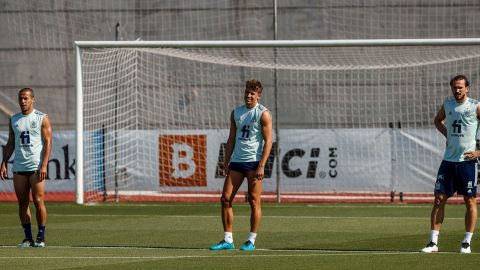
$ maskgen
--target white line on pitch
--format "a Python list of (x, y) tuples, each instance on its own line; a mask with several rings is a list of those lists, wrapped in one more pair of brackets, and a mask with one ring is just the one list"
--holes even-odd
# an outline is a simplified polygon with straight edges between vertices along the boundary
[[(335, 252), (313, 253), (312, 252), (299, 254), (239, 254), (239, 253), (228, 255), (221, 254), (203, 255), (190, 255), (168, 256), (30, 256), (26, 257), (16, 256), (0, 256), (0, 259), (23, 259), (21, 260), (30, 259), (103, 259), (126, 260), (153, 259), (151, 260), (180, 259), (187, 259), (191, 258), (195, 259), (208, 258), (234, 258), (249, 257), (247, 258), (256, 257), (308, 257), (331, 256), (372, 256), (370, 255), (379, 256), (394, 256), (413, 255), (417, 254), (420, 256), (431, 256), (427, 254), (422, 254), (418, 251), (414, 252), (385, 252), (381, 251), (377, 252), (348, 252)], [(438, 252), (441, 254), (458, 254), (458, 252)], [(475, 255), (479, 254), (470, 254)]]
[[(151, 218), (154, 217), (177, 218), (220, 218), (217, 215), (213, 216), (187, 215), (172, 215), (132, 214), (69, 214), (49, 214), (49, 216), (68, 217), (130, 217), (147, 217)], [(291, 219), (394, 219), (415, 220), (419, 220), (428, 219), (428, 217), (412, 217), (372, 216), (361, 216), (357, 217), (353, 216), (273, 216), (265, 215), (261, 218), (268, 218)], [(464, 219), (464, 217), (445, 217), (445, 219), (455, 220), (456, 219)], [(245, 218), (249, 218), (249, 215), (236, 215), (235, 217)], [(0, 214), (1, 217), (6, 214)]]
[[(242, 252), (237, 250), (223, 251), (227, 253), (232, 253), (236, 255), (226, 255), (223, 253), (216, 251), (210, 251), (208, 249), (200, 248), (196, 249), (192, 248), (181, 248), (149, 247), (138, 247), (116, 246), (49, 246), (45, 249), (81, 249), (86, 250), (90, 249), (135, 250), (152, 250), (175, 251), (196, 251), (201, 252), (208, 251), (213, 255), (190, 255), (168, 256), (124, 256), (120, 257), (98, 256), (64, 256), (66, 257), (51, 256), (24, 257), (18, 256), (14, 257), (6, 256), (0, 256), (0, 259), (17, 258), (80, 258), (105, 258), (122, 259), (120, 258), (133, 259), (150, 258), (154, 259), (171, 258), (186, 258), (190, 257), (195, 258), (228, 257), (256, 256), (260, 257), (277, 256), (320, 256), (336, 255), (340, 256), (361, 255), (396, 255), (419, 254), (423, 254), (418, 251), (400, 251), (396, 250), (392, 251), (384, 250), (377, 251), (355, 250), (336, 250), (314, 249), (256, 249), (257, 252), (268, 252), (291, 253), (296, 253), (300, 252), (302, 254), (255, 254)], [(0, 246), (0, 248), (5, 248), (18, 249), (18, 246)], [(437, 252), (440, 254), (458, 254), (458, 252)], [(480, 253), (474, 253), (471, 255), (480, 255)], [(429, 256), (427, 253), (425, 256)]]

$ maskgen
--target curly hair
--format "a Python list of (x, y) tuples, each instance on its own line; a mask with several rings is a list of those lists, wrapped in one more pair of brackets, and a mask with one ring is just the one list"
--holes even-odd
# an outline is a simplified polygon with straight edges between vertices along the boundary
[(246, 81), (246, 89), (253, 90), (257, 91), (258, 93), (262, 93), (263, 87), (260, 81), (253, 79)]

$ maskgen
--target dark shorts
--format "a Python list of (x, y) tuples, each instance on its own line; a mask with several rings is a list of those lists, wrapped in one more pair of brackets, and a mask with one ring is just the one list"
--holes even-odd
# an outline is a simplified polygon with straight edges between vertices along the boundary
[(477, 189), (477, 160), (466, 161), (462, 162), (451, 162), (443, 160), (438, 171), (437, 178), (435, 185), (434, 194), (445, 194), (449, 197), (454, 195), (455, 193), (466, 196), (471, 197), (476, 197)]
[(231, 170), (237, 171), (238, 172), (245, 173), (248, 171), (256, 170), (259, 164), (259, 162), (257, 161), (255, 162), (230, 162), (229, 166), (227, 167)]
[(29, 177), (37, 172), (38, 171), (17, 171), (12, 173), (16, 174)]

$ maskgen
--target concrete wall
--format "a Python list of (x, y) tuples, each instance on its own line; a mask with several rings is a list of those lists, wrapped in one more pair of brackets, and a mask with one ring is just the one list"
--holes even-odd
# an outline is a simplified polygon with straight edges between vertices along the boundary
[[(73, 129), (75, 125), (74, 59), (73, 40), (115, 40), (118, 23), (118, 38), (122, 40), (133, 40), (139, 37), (145, 40), (184, 40), (273, 39), (273, 0), (228, 0), (224, 1), (208, 0), (135, 0), (74, 1), (58, 0), (0, 0), (0, 102), (10, 110), (17, 111), (18, 107), (9, 100), (15, 100), (18, 89), (26, 86), (33, 87), (37, 92), (37, 108), (48, 113), (55, 128)], [(348, 39), (371, 38), (435, 38), (480, 37), (480, 2), (472, 0), (396, 0), (350, 0), (330, 0), (326, 1), (304, 0), (278, 0), (278, 39)], [(0, 130), (6, 130), (7, 116), (5, 112), (0, 112)]]

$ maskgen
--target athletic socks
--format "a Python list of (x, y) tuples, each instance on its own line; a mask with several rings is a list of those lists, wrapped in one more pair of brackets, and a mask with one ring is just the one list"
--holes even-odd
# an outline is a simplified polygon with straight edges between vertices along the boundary
[[(22, 226), (25, 236), (25, 238), (30, 240), (33, 241), (33, 239), (31, 225), (32, 224), (28, 223), (26, 224), (22, 224)], [(37, 238), (39, 238), (43, 240), (45, 239), (45, 225), (43, 226), (38, 226), (38, 231)]]
[(257, 234), (252, 232), (250, 232), (248, 237), (247, 241), (250, 241), (253, 245), (255, 242)]
[(462, 243), (466, 243), (470, 244), (473, 234), (474, 233), (466, 232), (465, 233), (464, 238), (462, 242)]
[(231, 232), (224, 232), (224, 241), (229, 243), (233, 243), (233, 233)]
[[(438, 243), (439, 231), (432, 230), (431, 233), (431, 241), (438, 245)], [(463, 243), (468, 243), (470, 244), (473, 234), (474, 233), (469, 232), (465, 232), (464, 238), (462, 242)]]
[[(224, 232), (224, 241), (229, 243), (233, 243), (233, 233), (231, 232)], [(256, 239), (257, 234), (252, 232), (250, 232), (247, 240), (248, 242), (248, 240), (254, 244)]]
[(31, 228), (31, 224), (29, 223), (25, 224), (22, 224), (23, 229), (25, 236), (25, 238), (30, 240), (33, 241), (32, 231)]
[(431, 241), (438, 245), (438, 241), (439, 231), (433, 230), (431, 232)]
[[(231, 232), (224, 232), (223, 235), (223, 240), (228, 243), (233, 243), (233, 233)], [(252, 242), (252, 244), (255, 244), (255, 239), (257, 238), (257, 234), (255, 233), (250, 232), (250, 234), (248, 234), (248, 239), (246, 240)]]
[(43, 240), (45, 239), (45, 225), (41, 226), (38, 226), (38, 231), (37, 238), (39, 238)]

